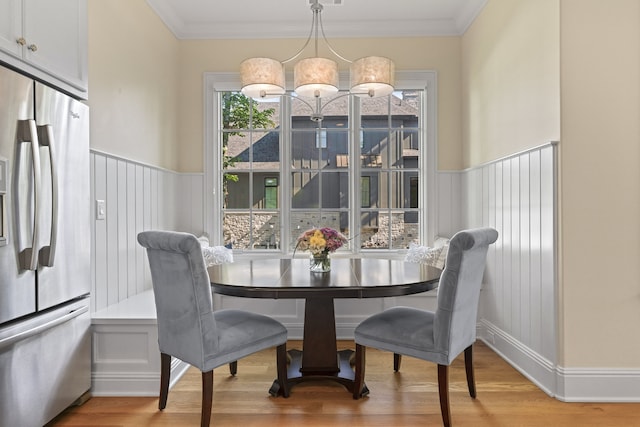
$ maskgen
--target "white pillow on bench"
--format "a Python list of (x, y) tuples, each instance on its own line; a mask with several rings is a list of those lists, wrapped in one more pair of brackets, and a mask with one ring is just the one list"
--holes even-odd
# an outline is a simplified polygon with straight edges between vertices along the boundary
[(447, 254), (449, 245), (449, 238), (438, 237), (434, 242), (434, 247), (430, 247), (411, 243), (408, 251), (405, 257), (405, 262), (423, 263), (440, 269), (444, 269)]
[(198, 239), (201, 245), (206, 266), (217, 265), (227, 263), (233, 263), (233, 250), (224, 246), (209, 246), (209, 239), (205, 236), (200, 236)]

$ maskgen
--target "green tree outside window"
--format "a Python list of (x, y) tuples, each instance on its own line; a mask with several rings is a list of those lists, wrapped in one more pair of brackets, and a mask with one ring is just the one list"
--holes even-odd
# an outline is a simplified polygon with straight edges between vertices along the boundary
[[(222, 92), (222, 119), (223, 129), (232, 129), (235, 131), (227, 132), (223, 132), (223, 170), (234, 167), (238, 159), (227, 155), (229, 138), (233, 136), (245, 137), (241, 130), (252, 129), (264, 129), (275, 126), (272, 116), (275, 114), (275, 109), (271, 108), (261, 111), (255, 107), (255, 101), (239, 92)], [(224, 173), (223, 178), (223, 184), (224, 204), (226, 207), (228, 192), (228, 182), (236, 182), (240, 179), (237, 174), (229, 173)]]

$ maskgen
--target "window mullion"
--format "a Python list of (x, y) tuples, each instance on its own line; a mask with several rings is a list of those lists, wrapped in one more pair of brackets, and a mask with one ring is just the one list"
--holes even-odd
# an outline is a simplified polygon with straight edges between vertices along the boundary
[[(221, 182), (222, 146), (220, 135), (220, 110), (218, 106), (220, 105), (220, 93), (212, 89), (207, 92), (207, 100), (212, 99), (206, 104), (205, 113), (211, 116), (210, 121), (207, 121), (206, 125), (211, 123), (208, 134), (210, 137), (210, 143), (205, 145), (205, 174), (208, 178), (205, 183), (204, 211), (204, 231), (213, 236), (213, 231), (220, 228), (221, 220), (221, 210), (212, 207), (221, 205), (219, 188), (222, 188)], [(210, 182), (210, 190), (207, 191), (207, 182)]]
[(361, 166), (360, 157), (361, 153), (360, 142), (361, 116), (360, 101), (358, 97), (350, 97), (349, 108), (349, 118), (348, 123), (350, 124), (349, 135), (349, 164), (352, 165), (349, 169), (349, 204), (350, 208), (349, 226), (352, 252), (357, 253), (361, 252), (360, 220), (361, 216), (361, 184), (360, 180), (361, 174)]
[(292, 143), (291, 126), (291, 98), (282, 95), (280, 105), (280, 116), (282, 119), (280, 123), (281, 130), (280, 135), (280, 156), (281, 190), (279, 195), (280, 199), (281, 236), (281, 252), (288, 253), (293, 251), (290, 240), (292, 234), (291, 225), (291, 215), (292, 183), (291, 177), (292, 173), (291, 168), (292, 163), (291, 158), (291, 147)]

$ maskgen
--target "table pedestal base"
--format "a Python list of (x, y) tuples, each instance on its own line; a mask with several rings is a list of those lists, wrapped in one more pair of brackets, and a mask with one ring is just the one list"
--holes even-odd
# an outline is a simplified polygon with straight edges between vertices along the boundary
[[(305, 299), (305, 315), (303, 345), (305, 351), (295, 350), (289, 350), (288, 383), (289, 388), (299, 383), (311, 380), (330, 380), (338, 382), (344, 386), (353, 394), (355, 373), (351, 366), (351, 360), (354, 350), (345, 350), (337, 351), (334, 306), (333, 298), (324, 298), (316, 297)], [(279, 395), (279, 386), (276, 380), (269, 391), (271, 395), (275, 396)], [(361, 396), (366, 396), (370, 392), (364, 385)]]
[[(287, 383), (289, 388), (297, 384), (308, 381), (327, 380), (334, 381), (342, 385), (352, 394), (354, 389), (354, 381), (355, 373), (352, 368), (352, 360), (353, 350), (341, 350), (336, 353), (337, 361), (339, 367), (339, 371), (310, 371), (302, 369), (302, 351), (293, 349), (288, 351), (289, 358), (290, 357), (287, 376)], [(280, 394), (280, 387), (278, 381), (274, 380), (269, 392), (274, 397)], [(360, 396), (363, 397), (369, 394), (368, 388), (364, 385)]]

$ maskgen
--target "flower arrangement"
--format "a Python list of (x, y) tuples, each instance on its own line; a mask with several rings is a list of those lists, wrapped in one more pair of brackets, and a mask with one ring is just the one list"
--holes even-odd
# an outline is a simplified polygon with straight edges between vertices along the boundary
[(325, 256), (343, 246), (348, 240), (343, 234), (331, 228), (325, 227), (321, 228), (314, 228), (306, 231), (299, 236), (297, 242), (296, 247), (303, 251), (308, 250), (315, 257)]

